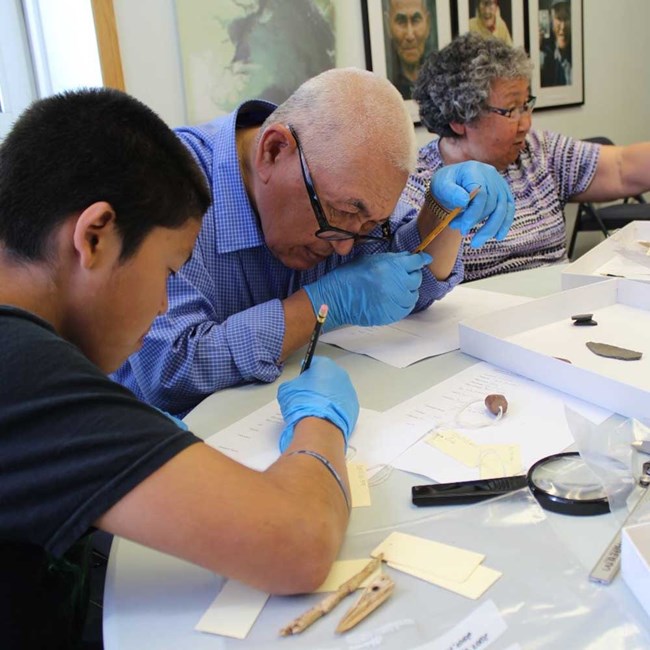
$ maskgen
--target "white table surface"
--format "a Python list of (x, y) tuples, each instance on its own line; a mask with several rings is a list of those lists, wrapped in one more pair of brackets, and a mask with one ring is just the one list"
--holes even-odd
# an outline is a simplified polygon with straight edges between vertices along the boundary
[[(552, 578), (547, 585), (522, 585), (511, 579), (514, 572), (537, 572), (536, 563), (518, 548), (513, 549), (503, 569), (504, 577), (477, 602), (455, 604), (460, 597), (413, 578), (401, 587), (407, 593), (400, 601), (409, 613), (399, 632), (357, 645), (321, 630), (312, 637), (279, 638), (276, 631), (313, 602), (293, 599), (271, 598), (246, 641), (238, 641), (196, 632), (193, 627), (218, 593), (222, 579), (208, 571), (117, 537), (111, 548), (104, 597), (104, 642), (106, 650), (141, 650), (147, 648), (259, 648), (287, 646), (316, 648), (357, 647), (405, 648), (418, 646), (446, 630), (427, 610), (425, 603), (435, 603), (438, 611), (450, 607), (448, 617), (462, 616), (490, 597), (507, 614), (512, 630), (491, 647), (504, 649), (517, 642), (523, 648), (590, 648), (606, 650), (650, 647), (650, 622), (620, 577), (609, 587), (591, 586), (586, 577), (619, 525), (612, 515), (585, 518), (548, 514), (542, 523), (531, 524), (530, 531), (542, 531), (544, 539), (534, 541), (545, 564), (557, 549), (561, 568), (557, 577), (559, 602), (584, 599), (584, 606), (575, 609), (586, 638), (598, 637), (585, 646), (568, 637), (559, 644), (544, 638), (544, 630), (512, 612), (512, 602), (539, 602), (539, 621), (546, 619), (550, 626), (564, 624), (553, 611), (544, 613), (545, 591), (556, 589)], [(476, 363), (476, 359), (457, 351), (422, 361), (404, 369), (397, 369), (370, 358), (321, 343), (317, 352), (331, 357), (348, 370), (359, 393), (361, 405), (381, 412)], [(419, 525), (441, 531), (462, 531), (471, 508), (415, 508), (410, 502), (410, 487), (427, 481), (410, 474), (394, 471), (386, 481), (372, 488), (372, 507), (354, 509), (344, 549), (348, 556), (359, 557), (358, 548), (367, 554), (365, 539), (372, 540), (378, 532), (398, 528), (418, 534)], [(185, 419), (191, 430), (204, 438), (273, 400), (278, 383), (267, 385), (250, 385), (221, 391), (205, 399)], [(470, 284), (475, 287), (536, 298), (560, 290), (560, 265), (498, 276)], [(282, 378), (290, 378), (298, 373), (302, 350), (291, 357)], [(488, 517), (484, 537), (502, 535)], [(548, 567), (548, 576), (553, 576), (553, 566)], [(590, 620), (589, 606), (596, 612)], [(386, 604), (372, 616), (378, 617)], [(450, 628), (455, 620), (444, 622)]]

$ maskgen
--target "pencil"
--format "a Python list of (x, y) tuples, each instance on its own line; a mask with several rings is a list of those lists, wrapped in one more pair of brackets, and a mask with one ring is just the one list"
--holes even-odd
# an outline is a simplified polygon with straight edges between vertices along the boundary
[(310, 339), (306, 353), (301, 366), (300, 374), (309, 369), (314, 355), (315, 349), (322, 326), (326, 319), (328, 311), (328, 305), (322, 304), (318, 312), (315, 326)]
[[(464, 208), (458, 207), (448, 213), (444, 218), (435, 225), (433, 229), (418, 246), (414, 249), (413, 253), (418, 253), (424, 250), (433, 240)], [(476, 196), (480, 189), (479, 186), (470, 192), (470, 201)]]

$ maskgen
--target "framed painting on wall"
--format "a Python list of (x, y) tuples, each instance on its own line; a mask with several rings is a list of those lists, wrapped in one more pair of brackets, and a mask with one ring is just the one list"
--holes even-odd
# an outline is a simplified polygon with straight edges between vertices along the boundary
[(187, 119), (190, 124), (208, 121), (219, 115), (232, 111), (244, 100), (255, 98), (281, 103), (304, 81), (328, 69), (347, 64), (338, 51), (342, 45), (337, 33), (346, 29), (342, 19), (337, 19), (337, 6), (341, 0), (195, 0), (174, 0), (184, 87)]
[(540, 108), (553, 108), (580, 105), (584, 103), (583, 44), (583, 0), (531, 0), (529, 10), (530, 55), (534, 66), (532, 81), (532, 94), (537, 96), (536, 110)]
[(414, 123), (419, 123), (418, 108), (412, 97), (412, 87), (423, 61), (428, 54), (437, 51), (451, 40), (450, 0), (361, 0), (367, 68), (389, 79), (397, 88), (406, 102)]
[(452, 0), (452, 18), (456, 10), (458, 31), (454, 35), (461, 34), (471, 31), (487, 36), (494, 36), (512, 45), (524, 47), (526, 43), (526, 30), (524, 0)]

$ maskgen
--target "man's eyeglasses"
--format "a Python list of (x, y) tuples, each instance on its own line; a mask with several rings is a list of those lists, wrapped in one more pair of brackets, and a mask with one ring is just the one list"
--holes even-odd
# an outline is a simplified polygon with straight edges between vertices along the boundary
[(355, 244), (376, 241), (390, 241), (392, 238), (390, 222), (387, 220), (381, 224), (381, 236), (375, 236), (364, 233), (364, 228), (370, 230), (375, 228), (378, 224), (374, 222), (368, 222), (362, 226), (360, 234), (330, 225), (326, 218), (324, 210), (315, 190), (309, 169), (297, 134), (291, 125), (287, 125), (295, 140), (298, 151), (302, 175), (312, 208), (316, 217), (319, 227), (315, 234), (318, 238), (330, 241), (341, 241), (353, 239)]
[(523, 105), (509, 109), (506, 109), (487, 105), (486, 108), (489, 112), (495, 113), (509, 119), (519, 121), (523, 115), (532, 113), (537, 98), (534, 96), (530, 96)]

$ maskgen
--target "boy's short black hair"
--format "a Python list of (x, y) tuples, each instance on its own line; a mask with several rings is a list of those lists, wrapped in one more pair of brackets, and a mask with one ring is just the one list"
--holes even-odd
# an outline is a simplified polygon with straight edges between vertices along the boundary
[(46, 260), (51, 233), (69, 216), (82, 211), (95, 202), (106, 201), (115, 209), (117, 227), (123, 239), (121, 258), (126, 259), (136, 251), (148, 233), (155, 227), (179, 228), (190, 218), (200, 218), (210, 205), (210, 193), (204, 175), (187, 149), (162, 120), (149, 108), (131, 96), (113, 89), (95, 88), (62, 93), (36, 102), (21, 115), (0, 147), (0, 241), (9, 253), (23, 259), (33, 261)]

